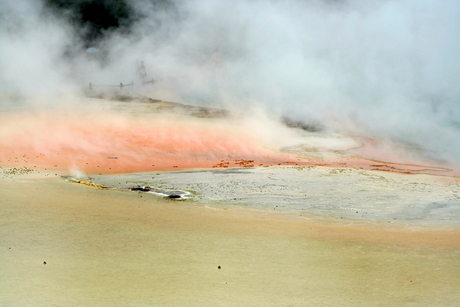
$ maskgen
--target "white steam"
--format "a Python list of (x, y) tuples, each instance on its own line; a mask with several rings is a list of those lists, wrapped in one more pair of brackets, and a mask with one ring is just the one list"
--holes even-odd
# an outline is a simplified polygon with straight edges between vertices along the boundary
[[(246, 0), (226, 1), (202, 0), (176, 1), (167, 10), (160, 9), (147, 0), (130, 1), (131, 6), (141, 15), (129, 35), (114, 32), (96, 47), (108, 54), (103, 64), (84, 52), (71, 27), (63, 18), (53, 16), (34, 1), (0, 1), (1, 18), (0, 39), (0, 88), (4, 93), (15, 91), (29, 98), (35, 95), (56, 95), (87, 86), (89, 82), (105, 84), (136, 82), (135, 68), (139, 61), (145, 61), (148, 77), (158, 80), (148, 94), (155, 98), (207, 105), (264, 108), (269, 112), (308, 122), (318, 122), (324, 125), (358, 134), (412, 144), (432, 158), (460, 164), (460, 21), (460, 2), (455, 0), (398, 0), (372, 1), (295, 0), (279, 1)], [(74, 52), (71, 59), (65, 56), (69, 49)]]
[(67, 47), (72, 46), (78, 49), (78, 42), (74, 39), (69, 25), (62, 18), (53, 15), (46, 11), (39, 1), (21, 1), (17, 2), (0, 0), (0, 7), (0, 91), (3, 96), (19, 96), (26, 98), (44, 99), (75, 90), (74, 86), (69, 80), (71, 67), (65, 62), (63, 55)]

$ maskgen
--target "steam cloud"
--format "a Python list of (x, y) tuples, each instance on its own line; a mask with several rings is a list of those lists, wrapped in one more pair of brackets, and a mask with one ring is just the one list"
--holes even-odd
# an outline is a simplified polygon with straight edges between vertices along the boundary
[(81, 94), (89, 82), (108, 84), (136, 81), (135, 67), (142, 60), (146, 65), (148, 77), (158, 80), (146, 95), (156, 98), (197, 104), (240, 108), (249, 106), (262, 107), (272, 113), (308, 122), (318, 122), (332, 128), (413, 145), (430, 157), (456, 164), (460, 162), (460, 1), (410, 0), (363, 1), (355, 0), (272, 1), (252, 0), (220, 1), (204, 0), (174, 1), (172, 5), (159, 7), (151, 1), (133, 0), (129, 4), (138, 17), (129, 31), (115, 31), (106, 34), (103, 40), (94, 43), (103, 59), (85, 52), (86, 48), (66, 16), (57, 16), (37, 0), (12, 1), (0, 0), (0, 87), (3, 103), (10, 102), (13, 96), (33, 104), (54, 101), (65, 103), (64, 96)]

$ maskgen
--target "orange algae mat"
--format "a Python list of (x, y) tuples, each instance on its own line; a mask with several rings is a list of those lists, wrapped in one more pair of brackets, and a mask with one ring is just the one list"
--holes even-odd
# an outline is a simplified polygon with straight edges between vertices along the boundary
[(258, 166), (275, 164), (296, 163), (299, 159), (292, 155), (278, 153), (265, 147), (263, 143), (249, 133), (238, 129), (227, 123), (218, 123), (212, 120), (153, 116), (147, 117), (138, 117), (120, 116), (111, 114), (99, 116), (83, 114), (77, 115), (49, 114), (31, 115), (10, 116), (2, 118), (2, 127), (0, 133), (0, 165), (9, 166), (22, 166), (63, 170), (76, 170), (92, 173), (120, 173), (142, 171), (193, 168), (230, 167), (235, 166)]
[(387, 171), (402, 173), (425, 173), (438, 175), (449, 171), (445, 169), (404, 164), (387, 163), (364, 159), (358, 156), (331, 160), (311, 160), (292, 154), (283, 153), (271, 148), (250, 131), (242, 130), (232, 121), (162, 115), (149, 115), (136, 116), (115, 114), (65, 113), (33, 113), (6, 115), (1, 118), (0, 135), (0, 165), (7, 167), (26, 167), (52, 170), (71, 171), (80, 171), (88, 173), (120, 173), (165, 170), (204, 168), (248, 167), (278, 165), (315, 165), (319, 166)]

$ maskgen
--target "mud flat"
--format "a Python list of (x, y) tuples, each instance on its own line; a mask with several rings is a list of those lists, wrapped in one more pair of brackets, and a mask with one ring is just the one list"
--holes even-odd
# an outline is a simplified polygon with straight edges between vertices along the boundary
[(160, 188), (171, 192), (166, 195), (185, 194), (187, 198), (217, 208), (237, 207), (295, 213), (298, 217), (307, 219), (309, 215), (314, 214), (328, 218), (340, 219), (342, 223), (348, 223), (352, 225), (363, 224), (370, 220), (374, 222), (387, 223), (386, 227), (404, 227), (408, 229), (460, 229), (460, 178), (420, 174), (404, 174), (344, 168), (305, 166), (267, 166), (262, 167), (190, 170), (160, 172), (162, 171), (111, 175), (92, 175), (90, 181), (97, 184), (119, 189), (129, 189), (135, 187), (140, 192), (154, 193)]

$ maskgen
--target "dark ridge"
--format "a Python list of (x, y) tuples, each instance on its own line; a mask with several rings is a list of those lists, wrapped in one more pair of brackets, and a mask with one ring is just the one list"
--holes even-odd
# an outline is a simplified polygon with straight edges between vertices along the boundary
[(312, 123), (307, 123), (297, 120), (292, 119), (287, 117), (282, 117), (282, 122), (287, 126), (291, 128), (295, 128), (310, 132), (319, 132), (323, 130), (323, 128), (320, 124)]

